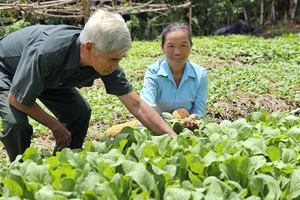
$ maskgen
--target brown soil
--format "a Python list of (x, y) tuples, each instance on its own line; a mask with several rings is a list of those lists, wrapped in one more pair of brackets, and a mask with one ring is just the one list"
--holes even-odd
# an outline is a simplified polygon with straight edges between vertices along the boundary
[(220, 111), (213, 111), (212, 108), (208, 108), (207, 114), (212, 120), (219, 123), (224, 120), (228, 120), (233, 121), (237, 120), (237, 119), (246, 117), (249, 113), (257, 111), (262, 108), (264, 108), (270, 113), (277, 111), (290, 112), (300, 107), (300, 102), (297, 103), (288, 101), (271, 94), (265, 94), (256, 97), (246, 96), (240, 99), (231, 101), (227, 101), (217, 100), (215, 105), (223, 109)]

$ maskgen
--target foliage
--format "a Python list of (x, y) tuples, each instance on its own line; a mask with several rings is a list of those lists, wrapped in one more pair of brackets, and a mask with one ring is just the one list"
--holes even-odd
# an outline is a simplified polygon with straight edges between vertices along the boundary
[[(112, 125), (117, 124), (132, 118), (126, 109), (116, 97), (105, 93), (105, 89), (100, 84), (96, 89), (84, 88), (79, 90), (90, 104), (93, 111), (90, 129), (97, 133), (97, 138), (87, 142), (81, 152), (65, 149), (54, 157), (31, 147), (22, 155), (23, 163), (17, 162), (10, 163), (5, 159), (0, 159), (0, 199), (197, 199), (300, 199), (299, 186), (300, 118), (287, 112), (270, 112), (250, 102), (245, 103), (245, 108), (254, 111), (234, 120), (224, 120), (220, 123), (214, 122), (215, 115), (208, 115), (198, 121), (199, 128), (192, 131), (182, 128), (182, 121), (171, 118), (165, 119), (171, 127), (180, 133), (179, 137), (154, 136), (152, 132), (144, 127), (123, 129), (121, 134), (113, 139), (101, 137), (104, 130)], [(299, 34), (288, 34), (268, 40), (256, 37), (231, 35), (226, 37), (221, 36), (201, 37), (193, 38), (193, 49), (190, 56), (191, 60), (207, 68), (209, 77), (209, 98), (207, 104), (208, 111), (213, 114), (226, 110), (221, 101), (238, 102), (245, 96), (257, 97), (266, 94), (271, 94), (299, 107), (300, 97), (300, 83)], [(141, 90), (143, 74), (147, 66), (163, 56), (157, 40), (152, 42), (133, 42), (133, 48), (120, 63), (136, 91)], [(29, 119), (36, 133), (45, 134), (48, 130)], [(101, 141), (97, 142), (98, 137)]]
[[(154, 4), (159, 4), (163, 3), (173, 5), (179, 5), (187, 2), (191, 2), (192, 8), (192, 30), (194, 35), (210, 35), (217, 29), (221, 27), (237, 20), (245, 20), (253, 28), (257, 28), (259, 25), (260, 11), (260, 0), (254, 0), (192, 0), (188, 1), (176, 0), (171, 0), (157, 1), (150, 1)], [(160, 34), (163, 28), (168, 24), (172, 22), (182, 22), (189, 23), (189, 8), (181, 8), (174, 10), (167, 10), (160, 12), (148, 12), (132, 15), (130, 16), (130, 20), (127, 22), (132, 34), (132, 38), (136, 40), (149, 40), (156, 39)], [(48, 17), (41, 15), (35, 15), (29, 12), (21, 11), (0, 11), (0, 24), (11, 25), (20, 19), (31, 24), (41, 23), (50, 24), (68, 24), (84, 26), (84, 18), (72, 18)], [(279, 22), (290, 21), (290, 1), (282, 0), (278, 0), (274, 1), (275, 11), (275, 19), (271, 19), (271, 0), (264, 0), (264, 24), (271, 22), (273, 25)], [(300, 5), (298, 2), (298, 10), (295, 17), (295, 23), (299, 22), (299, 9)], [(149, 0), (139, 0), (134, 2), (144, 4), (149, 3)], [(0, 36), (10, 32), (0, 29)], [(130, 6), (129, 1), (127, 1), (122, 4), (126, 7)], [(132, 8), (133, 10), (137, 8)]]
[(264, 110), (250, 114), (244, 118), (232, 122), (224, 121), (220, 124), (198, 122), (203, 125), (194, 132), (184, 129), (178, 137), (170, 137), (166, 135), (154, 136), (144, 127), (136, 128), (124, 128), (121, 134), (113, 139), (105, 137), (99, 142), (91, 141), (86, 144), (83, 151), (79, 152), (64, 149), (57, 155), (42, 159), (34, 148), (28, 148), (22, 157), (23, 163), (15, 161), (10, 166), (2, 167), (0, 173), (0, 191), (1, 199), (13, 198), (18, 199), (146, 199), (266, 199), (295, 199), (300, 198), (299, 186), (300, 174), (299, 162), (300, 140), (300, 118), (292, 115), (285, 115), (279, 112), (271, 114)]
[(5, 33), (7, 34), (11, 32), (15, 31), (30, 25), (30, 22), (28, 22), (24, 20), (21, 20), (17, 21), (11, 25), (6, 28)]

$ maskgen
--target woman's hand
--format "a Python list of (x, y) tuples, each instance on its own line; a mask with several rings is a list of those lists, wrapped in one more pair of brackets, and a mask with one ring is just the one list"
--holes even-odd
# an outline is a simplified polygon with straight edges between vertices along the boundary
[(194, 129), (198, 128), (198, 124), (197, 124), (196, 120), (198, 120), (198, 116), (195, 114), (191, 114), (190, 116), (184, 119), (184, 127), (189, 129), (193, 131)]

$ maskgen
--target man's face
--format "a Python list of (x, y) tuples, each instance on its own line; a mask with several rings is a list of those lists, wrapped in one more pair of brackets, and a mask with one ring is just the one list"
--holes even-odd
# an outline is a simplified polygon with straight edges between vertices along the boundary
[(108, 52), (106, 53), (102, 53), (98, 55), (93, 54), (90, 58), (89, 62), (92, 67), (99, 73), (102, 75), (106, 75), (110, 74), (118, 68), (119, 63), (123, 57), (119, 52)]

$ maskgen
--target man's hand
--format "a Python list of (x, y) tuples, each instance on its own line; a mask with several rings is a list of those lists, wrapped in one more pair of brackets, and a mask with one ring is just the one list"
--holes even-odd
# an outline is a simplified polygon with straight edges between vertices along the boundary
[(119, 96), (118, 95), (119, 98), (126, 107), (143, 125), (160, 135), (163, 134), (167, 134), (171, 136), (177, 136), (177, 135), (169, 126), (159, 115), (158, 113), (145, 102), (133, 91), (125, 95)]
[(66, 124), (65, 124), (58, 122), (57, 124), (52, 130), (53, 135), (56, 141), (56, 145), (55, 150), (60, 150), (66, 147), (70, 146), (71, 142), (71, 134), (67, 128), (66, 129)]
[(170, 136), (176, 136), (178, 135), (174, 132), (172, 132), (167, 134)]

